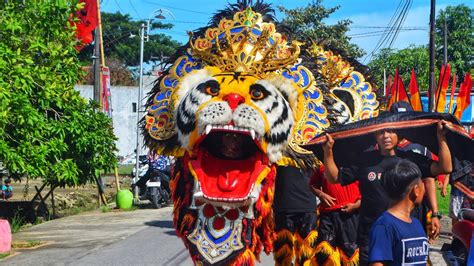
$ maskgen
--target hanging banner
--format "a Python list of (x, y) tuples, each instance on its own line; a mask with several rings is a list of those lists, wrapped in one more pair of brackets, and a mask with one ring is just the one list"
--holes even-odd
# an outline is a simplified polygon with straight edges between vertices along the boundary
[(111, 98), (111, 94), (110, 87), (111, 89), (110, 80), (110, 71), (108, 67), (102, 67), (102, 78), (101, 82), (102, 88), (101, 94), (102, 100), (102, 111), (108, 115), (110, 117), (112, 117)]

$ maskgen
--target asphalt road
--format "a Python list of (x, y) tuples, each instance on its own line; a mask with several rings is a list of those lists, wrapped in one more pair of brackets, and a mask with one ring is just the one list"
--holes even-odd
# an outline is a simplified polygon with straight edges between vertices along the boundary
[[(106, 213), (94, 212), (72, 216), (47, 222), (33, 227), (14, 235), (14, 241), (39, 240), (50, 244), (32, 250), (18, 250), (19, 253), (4, 260), (0, 260), (0, 264), (11, 265), (139, 265), (193, 265), (188, 253), (180, 239), (176, 236), (172, 226), (171, 213), (171, 208), (167, 207), (159, 210), (145, 209), (127, 212), (112, 212)], [(273, 265), (273, 259), (269, 256), (263, 256), (260, 265)]]
[[(103, 213), (99, 211), (90, 212), (54, 220), (35, 226), (13, 235), (14, 242), (31, 241), (40, 241), (47, 244), (46, 245), (31, 249), (14, 250), (14, 255), (0, 261), (0, 265), (100, 265), (193, 265), (189, 255), (182, 242), (176, 235), (172, 226), (171, 207), (156, 209), (141, 209), (133, 211), (115, 211)], [(439, 246), (431, 249), (430, 255), (433, 265), (446, 265), (439, 251)], [(262, 261), (257, 265), (273, 265), (273, 260), (271, 256), (262, 255)], [(448, 222), (444, 217), (442, 221)], [(447, 229), (447, 225), (442, 226)]]

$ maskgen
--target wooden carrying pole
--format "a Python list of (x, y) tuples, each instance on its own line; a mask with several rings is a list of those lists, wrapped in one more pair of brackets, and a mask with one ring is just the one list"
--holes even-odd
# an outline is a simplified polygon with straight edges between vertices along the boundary
[[(106, 66), (105, 61), (104, 49), (103, 44), (102, 24), (101, 21), (100, 4), (100, 0), (97, 0), (98, 16), (98, 24), (100, 49), (101, 61), (101, 66)], [(115, 166), (114, 171), (115, 176), (115, 180), (117, 192), (120, 190), (119, 178), (118, 174), (118, 170), (117, 166)], [(100, 104), (102, 110), (102, 108), (103, 90), (100, 90)], [(102, 80), (102, 78), (99, 79)]]

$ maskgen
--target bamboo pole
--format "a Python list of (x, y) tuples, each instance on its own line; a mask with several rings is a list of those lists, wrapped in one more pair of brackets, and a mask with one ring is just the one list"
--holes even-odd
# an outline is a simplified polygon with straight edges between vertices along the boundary
[(116, 189), (117, 193), (120, 189), (119, 177), (118, 173), (118, 169), (116, 166), (114, 170), (115, 174)]

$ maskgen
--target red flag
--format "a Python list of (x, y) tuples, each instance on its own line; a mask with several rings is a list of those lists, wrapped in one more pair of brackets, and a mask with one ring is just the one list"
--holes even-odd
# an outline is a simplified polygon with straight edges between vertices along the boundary
[[(79, 0), (79, 3), (84, 3), (84, 7), (76, 12), (76, 15), (79, 20), (76, 24), (76, 33), (77, 39), (81, 41), (84, 45), (93, 42), (93, 36), (92, 31), (97, 27), (98, 23), (98, 11), (97, 0)], [(78, 50), (83, 49), (81, 45)]]
[(453, 109), (454, 101), (454, 95), (456, 88), (456, 73), (453, 73), (453, 78), (451, 92), (450, 96), (450, 100), (448, 109), (448, 113), (452, 113)]
[(438, 86), (436, 96), (436, 106), (435, 110), (440, 113), (444, 113), (446, 108), (446, 94), (449, 83), (451, 72), (450, 74), (451, 70), (450, 64), (447, 64), (446, 68), (443, 64), (441, 69), (440, 74), (438, 81)]
[(414, 69), (412, 69), (412, 71), (409, 85), (410, 97), (410, 101), (414, 111), (422, 111), (421, 96), (420, 98), (419, 89), (417, 83), (416, 77)]
[(465, 76), (464, 80), (460, 87), (460, 89), (456, 102), (456, 108), (455, 113), (454, 115), (459, 119), (460, 119), (464, 110), (469, 106), (470, 102), (470, 94), (472, 86), (472, 79), (470, 74), (468, 71)]
[(389, 110), (393, 103), (400, 101), (404, 101), (409, 102), (409, 99), (401, 77), (399, 76), (398, 69), (397, 69), (395, 74), (393, 86), (392, 84), (392, 92), (389, 104), (387, 108)]

